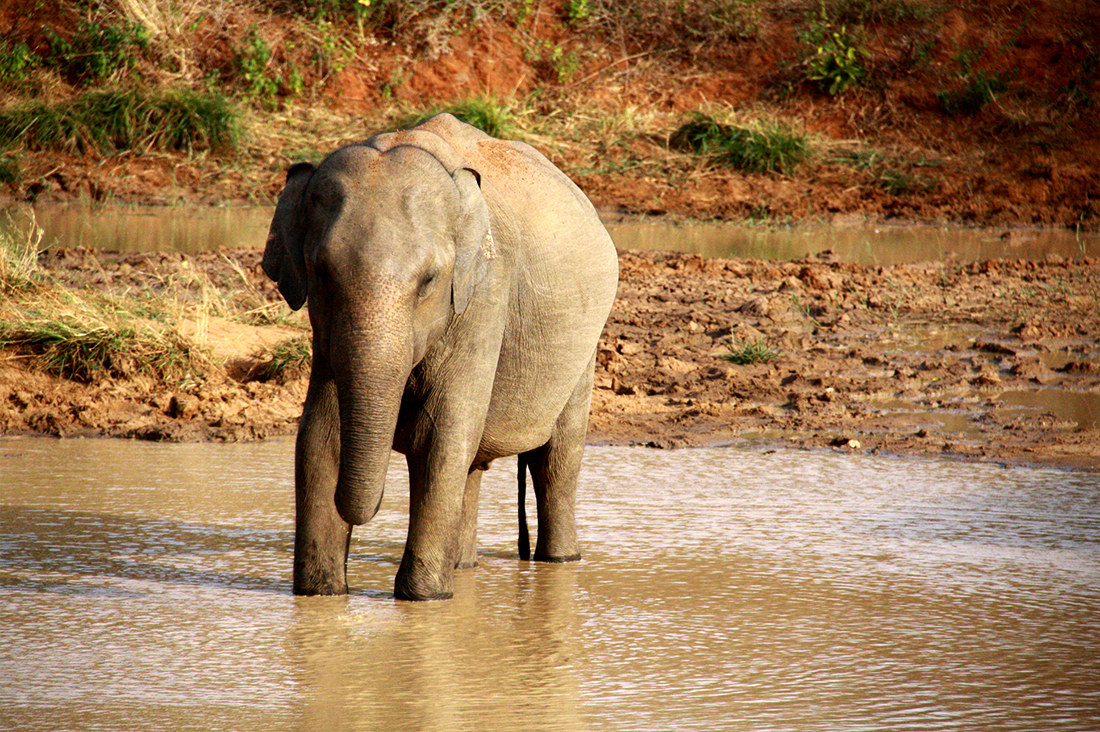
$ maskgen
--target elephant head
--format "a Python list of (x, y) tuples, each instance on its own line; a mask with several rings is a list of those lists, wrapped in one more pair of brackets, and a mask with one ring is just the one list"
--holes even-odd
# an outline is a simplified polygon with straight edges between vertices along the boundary
[(450, 323), (465, 312), (493, 254), (488, 212), (477, 171), (463, 167), (448, 169), (437, 157), (418, 147), (403, 145), (384, 151), (356, 144), (333, 153), (318, 168), (304, 162), (291, 166), (272, 221), (262, 265), (293, 310), (308, 302), (313, 334), (313, 380), (331, 380), (336, 387), (339, 428), (339, 469), (334, 498), (340, 515), (349, 524), (366, 524), (378, 510), (404, 389), (413, 369), (443, 335)]

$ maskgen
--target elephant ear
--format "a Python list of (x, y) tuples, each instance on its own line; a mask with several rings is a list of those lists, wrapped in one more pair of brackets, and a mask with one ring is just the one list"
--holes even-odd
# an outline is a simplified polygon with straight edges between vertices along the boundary
[(279, 290), (293, 311), (300, 309), (305, 302), (307, 295), (307, 285), (304, 257), (305, 227), (301, 210), (305, 189), (315, 169), (313, 164), (303, 162), (292, 165), (288, 170), (285, 187), (279, 198), (269, 231), (261, 267), (269, 278), (277, 282)]
[(462, 209), (457, 223), (455, 260), (452, 287), (453, 308), (456, 314), (461, 314), (467, 306), (478, 283), (485, 278), (488, 268), (488, 261), (497, 255), (490, 227), (489, 211), (480, 187), (480, 174), (472, 168), (462, 167), (455, 170), (453, 177), (460, 194)]

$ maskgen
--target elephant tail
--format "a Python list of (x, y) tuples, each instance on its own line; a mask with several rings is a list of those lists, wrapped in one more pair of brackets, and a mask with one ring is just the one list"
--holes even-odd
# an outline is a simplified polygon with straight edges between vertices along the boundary
[(526, 481), (528, 469), (528, 462), (524, 454), (520, 453), (517, 457), (518, 461), (518, 526), (519, 530), (518, 547), (520, 559), (526, 561), (530, 559), (530, 540), (527, 522), (526, 505)]

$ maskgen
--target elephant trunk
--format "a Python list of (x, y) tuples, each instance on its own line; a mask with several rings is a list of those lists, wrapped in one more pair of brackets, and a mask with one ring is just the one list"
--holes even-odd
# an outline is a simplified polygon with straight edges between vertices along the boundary
[(404, 388), (411, 368), (406, 366), (408, 359), (402, 354), (405, 349), (389, 347), (354, 350), (337, 360), (345, 362), (335, 369), (340, 419), (340, 465), (335, 497), (336, 506), (341, 517), (350, 524), (361, 525), (369, 521), (377, 512), (380, 505)]

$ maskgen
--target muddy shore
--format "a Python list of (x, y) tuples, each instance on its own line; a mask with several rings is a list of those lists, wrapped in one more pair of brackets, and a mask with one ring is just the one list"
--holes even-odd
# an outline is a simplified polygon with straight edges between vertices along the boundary
[[(828, 253), (792, 262), (721, 259), (666, 253), (622, 253), (620, 291), (600, 345), (590, 427), (590, 442), (665, 448), (726, 444), (762, 449), (784, 447), (927, 456), (1100, 470), (1100, 264), (1092, 260), (998, 261), (962, 264), (940, 262), (880, 267), (833, 261)], [(147, 376), (65, 379), (47, 374), (29, 354), (10, 348), (0, 353), (0, 435), (110, 436), (160, 440), (251, 440), (293, 434), (304, 397), (307, 367), (301, 363), (273, 377), (264, 375), (275, 345), (309, 333), (306, 319), (283, 312), (274, 325), (247, 325), (229, 318), (207, 317), (186, 326), (184, 335), (208, 357), (206, 371), (170, 381)], [(274, 304), (279, 297), (260, 270), (258, 249), (198, 254), (116, 254), (86, 250), (53, 250), (40, 260), (46, 274), (65, 286), (108, 294), (138, 290), (197, 273), (225, 299), (243, 288)], [(741, 365), (728, 360), (732, 347), (755, 346), (767, 360)]]

